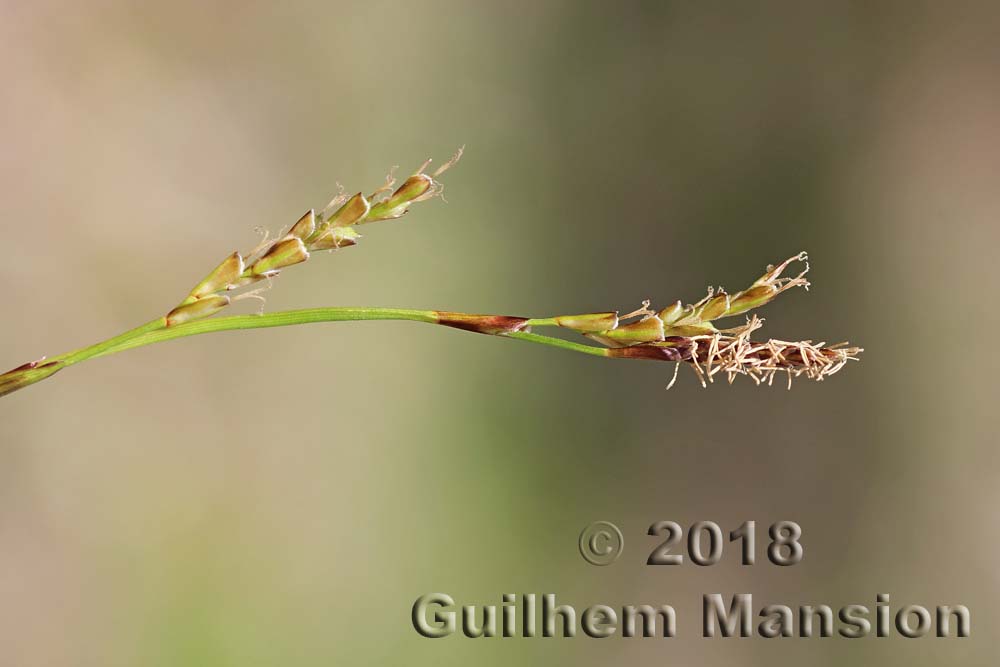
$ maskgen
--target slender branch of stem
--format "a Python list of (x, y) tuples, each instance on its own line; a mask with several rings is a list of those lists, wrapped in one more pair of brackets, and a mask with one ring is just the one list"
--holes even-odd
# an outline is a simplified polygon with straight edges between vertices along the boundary
[[(412, 321), (434, 324), (443, 324), (439, 311), (385, 308), (351, 307), (331, 307), (278, 312), (259, 315), (245, 315), (222, 317), (197, 321), (141, 334), (119, 342), (112, 346), (103, 344), (79, 351), (65, 361), (73, 363), (173, 339), (221, 331), (255, 329), (324, 322), (391, 320)], [(606, 356), (606, 349), (523, 331), (512, 331), (491, 334), (597, 356)], [(459, 314), (471, 318), (489, 318), (493, 316), (479, 316)], [(527, 320), (531, 322), (539, 322), (542, 327), (548, 323), (543, 320)]]
[(62, 362), (63, 367), (91, 358), (109, 353), (109, 351), (126, 342), (140, 337), (154, 331), (162, 329), (166, 326), (166, 318), (161, 317), (99, 343), (53, 357), (49, 358), (48, 362)]
[(160, 317), (145, 324), (93, 345), (50, 358), (45, 358), (24, 364), (5, 373), (0, 374), (0, 397), (18, 390), (47, 378), (71, 364), (103, 354), (121, 344), (166, 326), (166, 317)]
[(558, 317), (551, 317), (549, 318), (533, 318), (528, 320), (526, 324), (528, 326), (558, 326)]
[(331, 307), (278, 312), (255, 315), (242, 315), (219, 317), (191, 322), (142, 334), (90, 355), (86, 355), (87, 349), (80, 352), (86, 356), (74, 358), (73, 362), (114, 353), (159, 342), (213, 332), (277, 327), (322, 322), (389, 320), (399, 320), (437, 323), (435, 311), (385, 308), (341, 307)]
[(543, 335), (521, 331), (499, 335), (509, 338), (541, 344), (570, 351), (578, 352), (595, 356), (608, 357), (608, 348), (599, 347), (583, 344)]
[(0, 397), (46, 378), (59, 370), (81, 362), (156, 343), (213, 332), (267, 328), (323, 322), (390, 320), (412, 321), (442, 325), (485, 334), (499, 336), (596, 356), (609, 356), (607, 349), (524, 331), (528, 325), (543, 326), (557, 326), (553, 318), (530, 320), (502, 316), (482, 315), (426, 310), (356, 307), (331, 307), (278, 312), (259, 315), (241, 315), (198, 320), (167, 327), (163, 317), (102, 342), (22, 367), (0, 375)]

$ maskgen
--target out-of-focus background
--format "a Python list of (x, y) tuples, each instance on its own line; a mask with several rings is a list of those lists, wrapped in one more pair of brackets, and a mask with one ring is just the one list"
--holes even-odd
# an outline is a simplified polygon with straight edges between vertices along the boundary
[[(12, 665), (587, 665), (667, 662), (704, 665), (983, 664), (995, 657), (1000, 536), (995, 396), (996, 263), (1000, 209), (1000, 9), (987, 3), (646, 3), (6, 2), (0, 8), (0, 219), (2, 223), (0, 366), (9, 367), (108, 337), (166, 311), (226, 253), (256, 244), (255, 226), (277, 230), (344, 187), (369, 191), (395, 163), (405, 170), (467, 144), (466, 158), (446, 176), (447, 200), (418, 205), (404, 220), (367, 227), (363, 244), (288, 271), (267, 296), (268, 310), (328, 305), (379, 305), (542, 316), (699, 299), (707, 284), (744, 288), (766, 265), (805, 249), (811, 253), (813, 290), (789, 292), (763, 312), (773, 337), (855, 342), (867, 348), (862, 360), (826, 382), (760, 390), (745, 382), (702, 390), (688, 372), (666, 393), (670, 365), (607, 361), (411, 323), (331, 324), (200, 337), (137, 350), (84, 365), (0, 401), (0, 663)], [(550, 592), (575, 605), (669, 603), (678, 609), (680, 637), (672, 640), (426, 640), (409, 625), (416, 596), (439, 590), (463, 604), (499, 603), (502, 592)], [(875, 593), (888, 592), (894, 604), (965, 604), (973, 611), (971, 640), (710, 640), (699, 637), (701, 594), (754, 592), (756, 604), (875, 604)], [(717, 567), (647, 567), (649, 523), (715, 520), (725, 529), (789, 518), (804, 526), (805, 561), (793, 568), (739, 567), (733, 548)], [(576, 553), (579, 530), (596, 519), (615, 520), (626, 534), (626, 553), (610, 568), (591, 567)]]

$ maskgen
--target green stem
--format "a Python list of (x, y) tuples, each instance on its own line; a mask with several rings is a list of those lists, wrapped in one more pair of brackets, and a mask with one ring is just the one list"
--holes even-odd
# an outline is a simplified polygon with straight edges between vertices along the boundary
[(154, 331), (163, 329), (166, 325), (166, 319), (162, 317), (96, 344), (47, 359), (51, 362), (62, 362), (63, 367), (88, 359), (106, 354), (111, 350), (126, 342), (140, 337)]
[(570, 351), (578, 352), (595, 356), (607, 357), (608, 349), (564, 340), (556, 338), (528, 332), (519, 331), (505, 334), (502, 334), (504, 337), (546, 345)]
[(47, 378), (66, 367), (80, 361), (104, 354), (120, 345), (166, 326), (166, 318), (162, 317), (96, 344), (54, 357), (25, 364), (0, 375), (0, 397), (18, 390)]
[[(256, 315), (245, 315), (222, 317), (191, 322), (173, 327), (153, 331), (126, 340), (110, 348), (104, 347), (99, 352), (73, 359), (72, 363), (164, 341), (213, 332), (277, 327), (322, 322), (390, 320), (412, 321), (439, 324), (438, 311), (384, 308), (332, 307), (279, 312)], [(496, 335), (597, 356), (606, 356), (606, 349), (522, 331), (516, 331)]]
[(400, 320), (437, 323), (436, 311), (383, 308), (368, 308), (336, 307), (285, 311), (256, 315), (238, 315), (200, 320), (154, 331), (128, 339), (109, 349), (105, 349), (83, 358), (103, 356), (159, 342), (212, 332), (277, 327), (320, 322), (388, 320)]
[[(212, 318), (166, 327), (163, 317), (102, 342), (51, 358), (37, 368), (20, 368), (0, 375), (0, 397), (44, 379), (65, 367), (88, 360), (152, 344), (185, 337), (221, 331), (254, 329), (322, 322), (387, 320), (413, 321), (434, 324), (443, 324), (439, 311), (384, 308), (332, 307), (278, 312), (259, 315), (242, 315)], [(596, 356), (607, 356), (606, 349), (523, 331), (480, 332)], [(526, 324), (538, 326), (551, 326), (555, 324), (551, 318), (528, 320)], [(492, 317), (449, 313), (452, 320), (457, 316), (473, 320)]]
[(527, 326), (558, 326), (557, 317), (551, 317), (549, 318), (533, 318), (528, 320)]

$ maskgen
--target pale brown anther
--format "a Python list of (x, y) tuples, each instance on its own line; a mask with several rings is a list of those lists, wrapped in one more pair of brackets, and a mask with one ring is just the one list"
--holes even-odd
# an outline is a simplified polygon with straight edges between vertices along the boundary
[(684, 307), (680, 300), (657, 313), (665, 325), (670, 325), (677, 321), (684, 314)]
[(601, 313), (561, 316), (554, 318), (558, 326), (584, 333), (596, 333), (617, 328), (619, 320), (617, 311)]
[(430, 176), (419, 173), (410, 177), (386, 199), (377, 203), (373, 204), (365, 220), (367, 222), (389, 219), (394, 219), (400, 217), (407, 212), (408, 208), (413, 202), (420, 201), (433, 193), (434, 181)]
[(730, 296), (724, 292), (720, 292), (706, 302), (699, 313), (699, 317), (705, 321), (710, 321), (726, 314), (730, 303)]
[(351, 197), (335, 212), (330, 217), (327, 222), (330, 226), (337, 227), (347, 226), (355, 224), (363, 220), (370, 210), (370, 205), (368, 200), (359, 192)]
[(357, 239), (361, 237), (352, 227), (331, 227), (309, 244), (311, 250), (326, 250), (346, 247), (356, 245)]
[(275, 243), (250, 267), (251, 274), (258, 276), (271, 274), (283, 268), (306, 261), (309, 257), (309, 253), (301, 239), (293, 236), (288, 236)]
[(663, 322), (658, 316), (652, 315), (641, 320), (612, 329), (600, 332), (583, 334), (589, 337), (611, 347), (617, 347), (663, 340), (664, 336), (664, 327)]
[(243, 258), (238, 252), (234, 252), (219, 265), (190, 292), (189, 299), (197, 299), (213, 293), (224, 291), (237, 283), (244, 270)]
[(230, 304), (230, 297), (223, 295), (210, 295), (192, 302), (180, 305), (169, 312), (166, 317), (166, 327), (175, 326), (193, 320), (206, 318), (219, 312)]
[(314, 209), (310, 209), (295, 223), (289, 231), (287, 235), (296, 237), (304, 241), (314, 233), (316, 226), (316, 218)]

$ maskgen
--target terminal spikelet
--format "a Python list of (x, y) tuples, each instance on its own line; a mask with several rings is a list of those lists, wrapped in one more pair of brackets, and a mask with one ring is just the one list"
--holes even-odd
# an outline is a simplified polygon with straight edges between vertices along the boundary
[(772, 385), (776, 374), (787, 374), (789, 388), (793, 378), (802, 376), (819, 381), (841, 370), (848, 361), (856, 360), (863, 349), (842, 344), (830, 346), (810, 341), (783, 341), (779, 340), (755, 341), (750, 334), (762, 326), (762, 320), (754, 315), (748, 321), (747, 325), (737, 330), (693, 337), (673, 336), (660, 341), (607, 350), (608, 356), (685, 362), (691, 366), (703, 386), (713, 382), (717, 374), (724, 375), (730, 384), (740, 375), (748, 377), (758, 385)]
[[(758, 385), (772, 385), (776, 374), (787, 373), (789, 386), (794, 377), (804, 377), (819, 381), (841, 370), (848, 361), (856, 360), (863, 349), (842, 344), (828, 347), (823, 343), (815, 344), (811, 341), (753, 340), (751, 334), (761, 328), (764, 320), (753, 314), (744, 326), (728, 329), (716, 329), (715, 321), (750, 311), (768, 303), (780, 294), (795, 287), (809, 288), (805, 275), (809, 269), (808, 263), (795, 277), (784, 277), (783, 273), (794, 261), (807, 262), (807, 254), (802, 252), (775, 266), (769, 265), (762, 276), (746, 289), (734, 294), (710, 288), (707, 295), (698, 302), (685, 306), (679, 301), (659, 311), (652, 310), (647, 300), (640, 309), (619, 318), (616, 313), (556, 317), (551, 319), (558, 325), (575, 330), (607, 346), (606, 357), (671, 361), (689, 364), (704, 387), (720, 373), (731, 383), (740, 375), (747, 376)], [(613, 322), (607, 330), (597, 331), (592, 322)], [(622, 324), (621, 320), (638, 319)]]
[(443, 193), (443, 185), (436, 179), (460, 159), (464, 149), (459, 149), (449, 160), (430, 174), (425, 173), (432, 161), (428, 159), (395, 190), (395, 177), (390, 173), (384, 184), (367, 197), (360, 192), (348, 197), (342, 193), (336, 197), (318, 214), (313, 209), (307, 210), (284, 235), (270, 242), (266, 239), (244, 256), (236, 251), (229, 256), (192, 290), (186, 298), (166, 315), (165, 325), (169, 327), (214, 315), (220, 312), (236, 299), (227, 297), (227, 292), (276, 277), (283, 269), (308, 260), (311, 252), (344, 248), (356, 245), (361, 236), (354, 227), (358, 225), (399, 218), (407, 212), (412, 204), (433, 198)]

